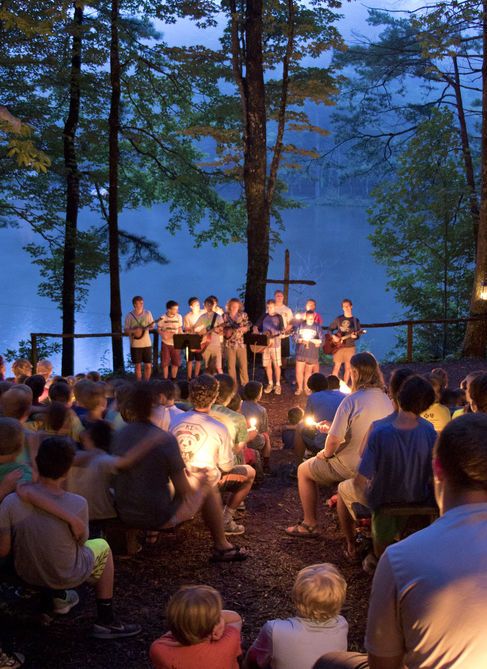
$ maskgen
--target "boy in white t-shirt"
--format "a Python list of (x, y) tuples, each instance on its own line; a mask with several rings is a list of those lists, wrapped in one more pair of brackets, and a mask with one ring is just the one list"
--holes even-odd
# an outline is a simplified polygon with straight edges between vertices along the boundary
[(177, 302), (171, 300), (166, 303), (166, 313), (159, 319), (157, 324), (159, 333), (162, 341), (161, 348), (161, 364), (163, 372), (163, 376), (166, 380), (169, 375), (169, 366), (171, 366), (171, 378), (175, 381), (181, 362), (179, 350), (174, 348), (174, 335), (182, 333), (183, 323), (181, 315), (178, 313), (179, 307)]
[[(197, 297), (190, 297), (188, 301), (190, 311), (183, 317), (183, 328), (185, 333), (194, 334), (195, 332), (195, 326), (202, 313), (200, 303)], [(187, 353), (187, 378), (189, 382), (193, 375), (193, 362), (194, 364), (194, 376), (196, 377), (200, 374), (202, 357), (202, 352), (189, 350)]]
[(312, 669), (316, 661), (325, 653), (347, 650), (348, 622), (339, 614), (344, 602), (346, 591), (346, 582), (335, 566), (329, 563), (322, 563), (306, 567), (299, 572), (294, 583), (292, 594), (297, 616), (284, 620), (278, 619), (266, 622), (248, 652), (244, 662), (244, 669), (301, 669)]

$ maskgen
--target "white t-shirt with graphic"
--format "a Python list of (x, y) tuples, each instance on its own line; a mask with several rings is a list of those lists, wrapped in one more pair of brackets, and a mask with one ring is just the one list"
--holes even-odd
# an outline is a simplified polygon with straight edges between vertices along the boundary
[(217, 483), (221, 476), (221, 471), (228, 471), (234, 467), (234, 458), (232, 448), (232, 439), (226, 426), (206, 413), (195, 411), (188, 411), (174, 417), (171, 422), (170, 430), (177, 439), (183, 460), (189, 471), (193, 471), (206, 468), (209, 481), (213, 485)]

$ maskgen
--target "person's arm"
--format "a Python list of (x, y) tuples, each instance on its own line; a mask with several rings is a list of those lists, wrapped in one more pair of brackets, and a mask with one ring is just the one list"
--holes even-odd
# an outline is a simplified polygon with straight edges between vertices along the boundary
[(78, 516), (67, 511), (60, 505), (55, 502), (51, 497), (47, 497), (36, 484), (23, 483), (17, 486), (16, 492), (20, 499), (60, 519), (68, 524), (73, 535), (78, 543), (84, 543), (88, 538), (88, 532), (86, 522)]
[(243, 669), (266, 669), (271, 666), (272, 657), (273, 655), (272, 632), (272, 625), (270, 621), (265, 623), (246, 655), (243, 664)]
[(402, 669), (404, 665), (405, 640), (401, 623), (399, 603), (400, 595), (397, 588), (387, 549), (380, 559), (374, 576), (369, 603), (365, 641), (365, 646), (368, 652), (370, 669)]
[(0, 502), (9, 494), (15, 491), (18, 484), (23, 475), (23, 470), (19, 467), (6, 475), (4, 477), (0, 482)]
[(316, 457), (320, 459), (325, 459), (333, 457), (342, 442), (341, 439), (331, 434), (328, 434), (325, 442), (325, 446), (323, 450), (318, 453)]
[(127, 469), (135, 465), (140, 460), (144, 458), (153, 448), (156, 445), (161, 442), (161, 433), (157, 433), (153, 434), (150, 434), (139, 442), (125, 454), (116, 458), (114, 465), (118, 470), (122, 470)]

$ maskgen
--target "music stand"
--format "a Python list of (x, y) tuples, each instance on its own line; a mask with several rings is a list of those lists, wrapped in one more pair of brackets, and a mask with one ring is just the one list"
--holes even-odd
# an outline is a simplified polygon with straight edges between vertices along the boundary
[(268, 337), (266, 334), (246, 332), (244, 336), (244, 343), (250, 346), (253, 353), (252, 380), (254, 380), (255, 376), (255, 365), (256, 361), (257, 347), (267, 348), (268, 344)]
[(186, 358), (188, 362), (189, 356), (189, 351), (193, 350), (197, 350), (201, 349), (202, 335), (196, 334), (183, 333), (181, 334), (175, 334), (173, 338), (174, 340), (174, 348), (180, 350), (185, 349), (186, 353)]

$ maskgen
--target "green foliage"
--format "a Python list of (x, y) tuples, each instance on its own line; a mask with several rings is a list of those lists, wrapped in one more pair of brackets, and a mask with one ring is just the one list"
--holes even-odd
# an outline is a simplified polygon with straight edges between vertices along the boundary
[[(368, 213), (374, 230), (370, 236), (376, 259), (387, 267), (388, 285), (405, 309), (405, 317), (413, 319), (458, 318), (467, 315), (474, 260), (472, 230), (468, 199), (458, 147), (458, 137), (451, 112), (435, 111), (429, 120), (419, 125), (415, 134), (399, 158), (396, 171), (374, 191), (374, 204)], [(463, 331), (462, 327), (425, 326), (415, 329), (415, 356), (429, 359), (442, 358), (458, 349)]]
[[(36, 341), (37, 359), (47, 359), (59, 353), (61, 349), (61, 344), (45, 337), (39, 337)], [(6, 362), (12, 362), (17, 359), (22, 358), (30, 360), (32, 359), (32, 348), (30, 340), (20, 340), (17, 349), (7, 349), (4, 355)]]

